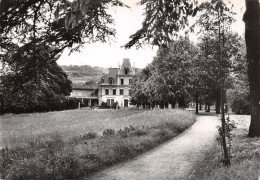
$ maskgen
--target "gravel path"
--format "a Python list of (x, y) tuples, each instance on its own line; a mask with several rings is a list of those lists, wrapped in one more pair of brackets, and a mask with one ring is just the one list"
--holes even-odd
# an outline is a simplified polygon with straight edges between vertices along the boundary
[(158, 180), (189, 179), (192, 173), (196, 168), (196, 163), (202, 160), (204, 156), (205, 151), (209, 149), (212, 145), (214, 141), (214, 138), (217, 132), (216, 126), (220, 124), (218, 117), (211, 114), (207, 114), (205, 113), (197, 116), (197, 120), (192, 127), (187, 130), (179, 136), (147, 153), (141, 155), (130, 161), (114, 166), (103, 171), (93, 176), (88, 178), (92, 180)]

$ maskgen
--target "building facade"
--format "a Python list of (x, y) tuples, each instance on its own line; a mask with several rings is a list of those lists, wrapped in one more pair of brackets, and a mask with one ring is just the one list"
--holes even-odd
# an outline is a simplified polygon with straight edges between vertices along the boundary
[(98, 104), (99, 99), (98, 96), (98, 87), (97, 85), (93, 86), (95, 85), (91, 86), (87, 86), (77, 87), (73, 87), (72, 90), (70, 97), (73, 98), (79, 99), (80, 101), (84, 102), (86, 106), (97, 106)]
[(130, 59), (126, 58), (123, 61), (122, 65), (117, 68), (109, 68), (109, 73), (102, 76), (100, 84), (99, 93), (99, 106), (103, 102), (107, 103), (108, 106), (112, 106), (113, 104), (117, 102), (119, 106), (121, 106), (128, 107), (130, 98), (129, 93), (129, 86), (131, 83), (132, 78), (134, 74), (135, 74), (137, 70), (134, 66), (132, 68), (130, 61)]

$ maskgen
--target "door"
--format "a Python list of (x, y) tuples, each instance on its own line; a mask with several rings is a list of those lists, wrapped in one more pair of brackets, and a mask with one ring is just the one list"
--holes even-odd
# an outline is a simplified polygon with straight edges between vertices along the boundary
[(128, 107), (128, 99), (124, 99), (124, 107)]

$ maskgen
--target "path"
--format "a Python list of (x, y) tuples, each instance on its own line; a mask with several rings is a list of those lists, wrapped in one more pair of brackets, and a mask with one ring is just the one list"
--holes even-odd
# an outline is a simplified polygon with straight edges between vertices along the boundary
[(205, 114), (197, 116), (197, 120), (192, 127), (179, 136), (168, 142), (149, 152), (139, 156), (134, 159), (107, 169), (87, 179), (96, 180), (160, 180), (189, 179), (189, 176), (196, 167), (196, 163), (202, 160), (204, 155), (205, 151), (210, 148), (214, 141), (214, 138), (217, 132), (216, 126), (220, 124), (218, 117), (211, 114)]

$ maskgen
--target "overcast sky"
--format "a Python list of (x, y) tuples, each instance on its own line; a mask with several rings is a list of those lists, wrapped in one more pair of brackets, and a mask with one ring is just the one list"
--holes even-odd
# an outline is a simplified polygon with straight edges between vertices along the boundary
[[(142, 15), (143, 11), (143, 7), (135, 4), (141, 0), (122, 0), (123, 2), (131, 7), (130, 9), (126, 8), (121, 8), (119, 7), (111, 9), (111, 13), (116, 22), (114, 28), (117, 30), (116, 39), (115, 39), (109, 43), (102, 44), (104, 43), (86, 44), (82, 49), (81, 47), (81, 52), (75, 52), (68, 56), (69, 50), (65, 50), (58, 61), (57, 61), (59, 65), (87, 65), (103, 67), (117, 67), (118, 63), (122, 63), (123, 58), (129, 58), (133, 64), (135, 62), (136, 67), (140, 68), (144, 68), (147, 64), (151, 62), (153, 58), (156, 54), (157, 48), (155, 47), (144, 47), (138, 50), (134, 47), (129, 50), (124, 50), (126, 49), (120, 47), (128, 42), (130, 35), (134, 33), (141, 28), (142, 20), (145, 18)], [(234, 5), (234, 10), (237, 14), (235, 18), (238, 21), (231, 27), (240, 34), (243, 34), (244, 30), (244, 24), (242, 21), (242, 16), (245, 9), (245, 0), (230, 0)]]

